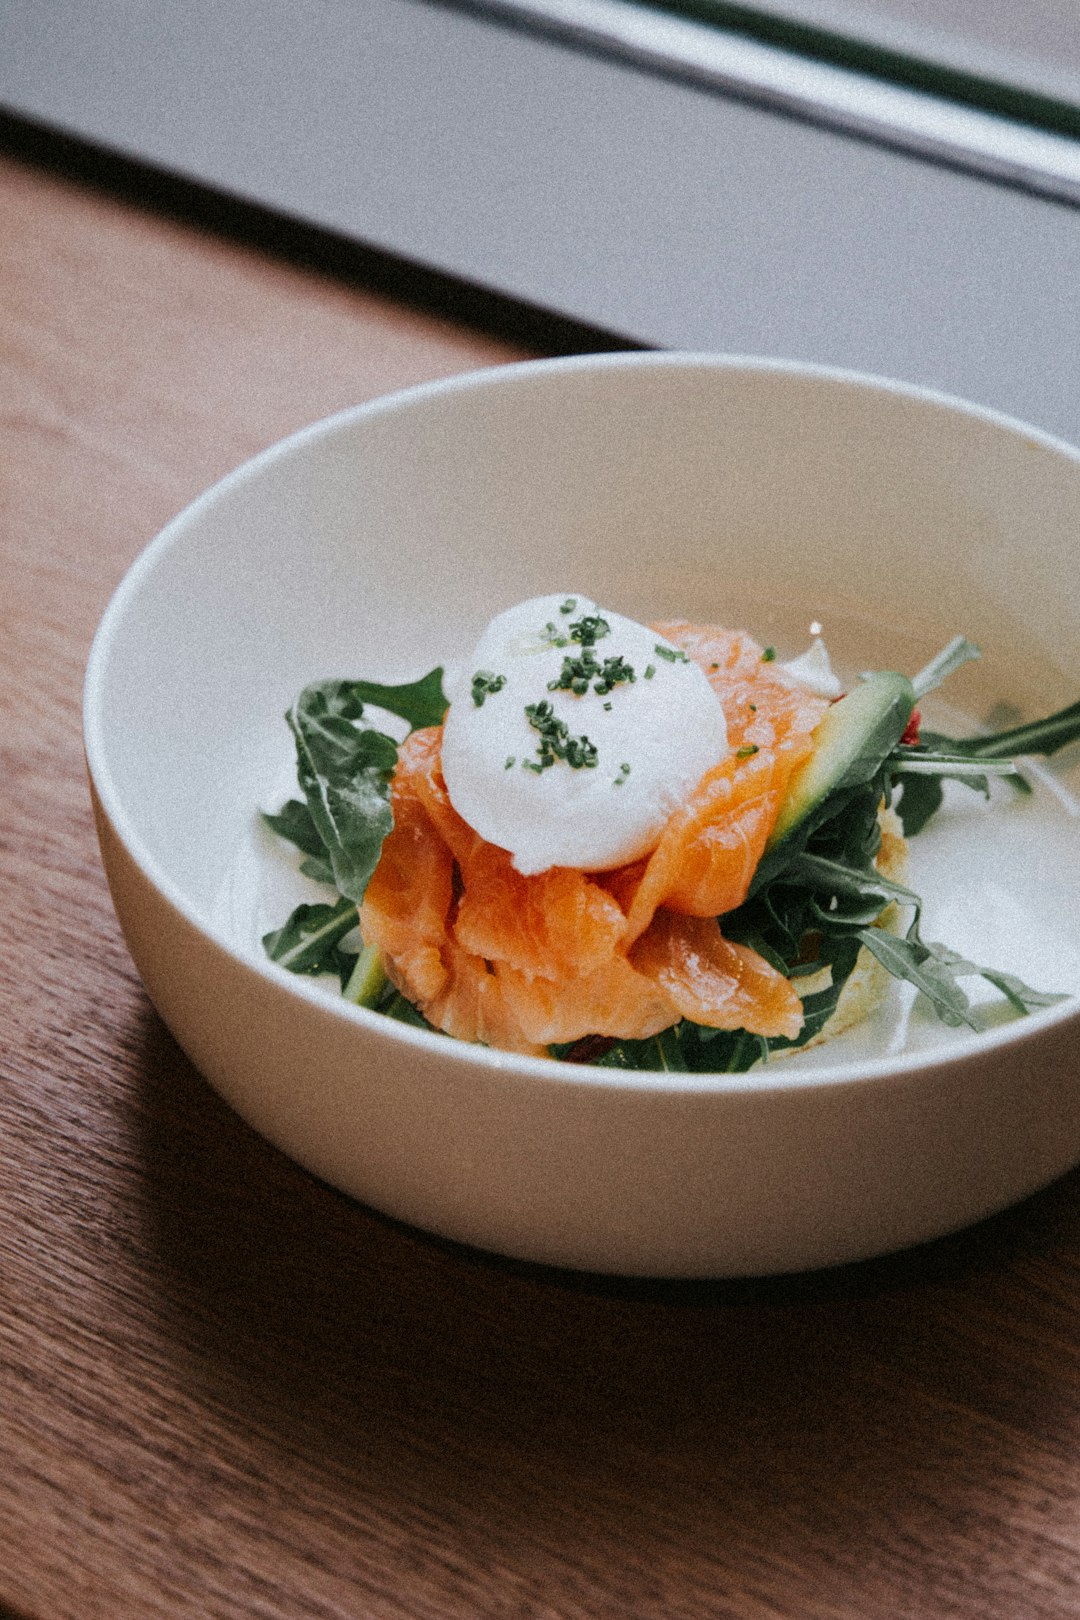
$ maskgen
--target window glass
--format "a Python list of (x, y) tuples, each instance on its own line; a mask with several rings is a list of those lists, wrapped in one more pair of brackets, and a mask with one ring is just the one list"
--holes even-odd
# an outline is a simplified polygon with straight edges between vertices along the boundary
[(1066, 134), (1080, 135), (1080, 4), (1075, 0), (880, 0), (752, 0), (654, 0), (659, 9), (713, 23), (820, 59), (926, 90)]

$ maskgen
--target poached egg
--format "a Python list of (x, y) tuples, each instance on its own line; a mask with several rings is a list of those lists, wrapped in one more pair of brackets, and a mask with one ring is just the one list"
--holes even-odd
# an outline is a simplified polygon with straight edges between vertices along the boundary
[(724, 709), (702, 670), (680, 650), (645, 626), (601, 607), (578, 592), (534, 598), (496, 615), (451, 683), (442, 747), (443, 773), (451, 804), (477, 834), (511, 853), (515, 869), (528, 876), (558, 865), (594, 872), (615, 868), (650, 852), (668, 819), (707, 772), (728, 754)]

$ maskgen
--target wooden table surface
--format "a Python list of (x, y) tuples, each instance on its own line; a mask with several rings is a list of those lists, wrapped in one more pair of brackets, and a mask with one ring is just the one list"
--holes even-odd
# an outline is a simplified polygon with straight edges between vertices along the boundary
[(0, 159), (0, 759), (0, 1612), (24, 1620), (141, 1620), (146, 1617), (600, 1620), (898, 1620), (1029, 1620), (1080, 1615), (1080, 1175), (970, 1232), (897, 1258), (817, 1277), (709, 1285), (615, 1283), (505, 1264), (395, 1226), (319, 1184), (253, 1135), (194, 1072), (149, 1007), (120, 938), (97, 857), (80, 751), (80, 684), (91, 635), (110, 594), (141, 547), (178, 508), (234, 464), (301, 424), (403, 384), (518, 357), (527, 351), (10, 155)]

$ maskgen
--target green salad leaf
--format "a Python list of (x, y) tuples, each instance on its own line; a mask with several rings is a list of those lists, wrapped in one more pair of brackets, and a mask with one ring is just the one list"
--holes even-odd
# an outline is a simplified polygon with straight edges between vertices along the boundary
[(306, 858), (301, 864), (300, 870), (313, 880), (334, 885), (334, 872), (327, 853), (327, 849), (305, 801), (289, 800), (277, 814), (263, 813), (262, 818), (266, 825), (279, 836), (292, 843), (304, 853)]
[(393, 822), (390, 800), (390, 780), (398, 758), (395, 740), (367, 722), (365, 705), (371, 704), (406, 721), (411, 729), (440, 722), (447, 706), (442, 687), (442, 669), (435, 669), (418, 681), (395, 686), (361, 681), (327, 680), (307, 686), (286, 715), (296, 743), (298, 780), (305, 802), (291, 801), (268, 823), (308, 855), (303, 870), (320, 881), (329, 878), (342, 896), (359, 905)]
[(912, 686), (918, 701), (930, 691), (940, 687), (950, 674), (967, 662), (979, 659), (981, 655), (979, 647), (963, 636), (957, 635), (929, 663), (912, 678)]
[(314, 975), (326, 973), (341, 973), (343, 964), (340, 943), (358, 923), (358, 909), (354, 902), (342, 897), (334, 904), (305, 904), (296, 908), (282, 927), (264, 936), (262, 942), (271, 960), (295, 973)]
[(371, 724), (365, 711), (368, 704), (405, 721), (411, 730), (441, 722), (447, 706), (442, 684), (443, 670), (437, 667), (418, 681), (396, 685), (333, 679), (307, 685), (285, 716), (296, 744), (297, 778), (305, 799), (291, 799), (276, 813), (263, 813), (264, 824), (303, 853), (300, 872), (339, 891), (336, 906), (300, 904), (281, 928), (264, 935), (263, 943), (269, 957), (292, 971), (305, 974), (338, 973), (348, 1000), (373, 1006), (391, 993), (379, 965), (369, 955), (344, 952), (339, 943), (357, 925), (359, 905), (393, 822), (389, 786), (399, 751), (395, 740)]
[(407, 722), (411, 731), (441, 724), (448, 706), (443, 686), (444, 671), (441, 665), (414, 682), (388, 685), (364, 681), (352, 681), (335, 683), (342, 687), (348, 687), (350, 702), (375, 706), (395, 715)]
[(354, 723), (363, 713), (362, 705), (353, 706), (340, 690), (344, 683), (328, 682), (306, 688), (286, 717), (296, 741), (298, 779), (314, 826), (323, 842), (338, 893), (359, 904), (393, 821), (389, 798), (389, 785), (398, 754), (394, 740), (383, 733)]
[(325, 845), (305, 802), (293, 799), (288, 801), (277, 814), (263, 813), (263, 821), (279, 836), (291, 842), (308, 856), (325, 862)]
[(920, 832), (943, 802), (943, 782), (949, 779), (961, 781), (988, 798), (990, 775), (1004, 775), (1016, 790), (1026, 794), (1031, 790), (1015, 761), (1031, 755), (1051, 756), (1080, 740), (1080, 701), (1038, 720), (966, 738), (956, 738), (924, 729), (917, 745), (898, 748), (891, 758), (892, 780), (899, 794), (895, 807), (907, 838)]

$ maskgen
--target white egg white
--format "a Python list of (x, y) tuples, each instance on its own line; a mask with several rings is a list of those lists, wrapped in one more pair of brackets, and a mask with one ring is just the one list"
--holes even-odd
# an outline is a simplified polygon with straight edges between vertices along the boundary
[(774, 665), (774, 672), (790, 684), (799, 686), (823, 698), (834, 699), (843, 695), (844, 686), (833, 670), (829, 654), (823, 639), (819, 635), (811, 643), (807, 650), (796, 659)]
[[(479, 836), (511, 852), (517, 870), (531, 875), (559, 865), (593, 872), (617, 867), (650, 851), (669, 817), (708, 770), (726, 756), (728, 745), (722, 706), (701, 669), (647, 627), (597, 605), (577, 592), (536, 598), (505, 611), (492, 620), (453, 682), (442, 747), (443, 771), (452, 805)], [(594, 672), (584, 693), (558, 688), (567, 660), (582, 660), (587, 653), (602, 672), (605, 661), (619, 658), (634, 673), (603, 690), (605, 675)], [(545, 752), (544, 732), (556, 739)]]

